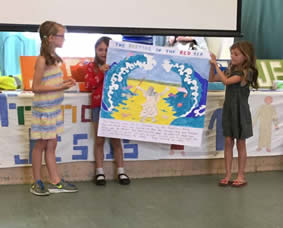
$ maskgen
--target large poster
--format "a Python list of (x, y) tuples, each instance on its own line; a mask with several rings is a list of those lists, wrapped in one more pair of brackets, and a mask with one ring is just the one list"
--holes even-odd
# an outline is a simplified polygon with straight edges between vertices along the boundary
[(179, 144), (199, 147), (201, 143), (206, 107), (207, 89), (210, 65), (209, 60), (209, 53), (201, 51), (182, 51), (177, 49), (145, 45), (123, 42), (124, 43), (111, 41), (108, 50), (107, 63), (111, 66), (105, 77), (104, 83), (104, 87), (98, 134), (101, 136), (134, 140), (172, 144)]

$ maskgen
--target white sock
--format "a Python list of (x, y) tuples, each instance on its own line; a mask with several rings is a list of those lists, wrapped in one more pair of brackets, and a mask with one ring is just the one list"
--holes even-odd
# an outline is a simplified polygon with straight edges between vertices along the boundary
[[(104, 172), (103, 168), (96, 168), (96, 175), (101, 174), (105, 175), (104, 174)], [(102, 176), (100, 176), (96, 179), (99, 180), (101, 180), (106, 179)]]
[[(120, 174), (125, 174), (125, 172), (124, 167), (119, 167), (117, 170), (118, 176)], [(128, 177), (124, 175), (121, 175), (120, 178), (121, 179), (127, 179)]]

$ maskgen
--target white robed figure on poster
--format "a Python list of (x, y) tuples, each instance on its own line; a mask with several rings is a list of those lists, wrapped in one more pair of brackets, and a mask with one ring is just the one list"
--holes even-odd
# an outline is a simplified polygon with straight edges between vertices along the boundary
[(147, 118), (151, 118), (153, 123), (154, 122), (156, 121), (156, 117), (158, 114), (158, 106), (157, 106), (160, 99), (165, 93), (169, 91), (169, 88), (165, 88), (165, 89), (163, 92), (159, 93), (157, 93), (151, 85), (146, 91), (139, 86), (136, 87), (136, 88), (142, 91), (146, 99), (145, 103), (141, 106), (143, 106), (143, 108), (140, 114), (141, 120), (143, 123)]

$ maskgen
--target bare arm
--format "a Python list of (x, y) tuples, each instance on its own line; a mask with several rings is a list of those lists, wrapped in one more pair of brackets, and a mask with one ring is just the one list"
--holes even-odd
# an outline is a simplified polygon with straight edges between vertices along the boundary
[(176, 39), (177, 42), (190, 42), (194, 40), (192, 37), (188, 36), (177, 36)]
[(215, 74), (215, 66), (211, 64), (210, 68), (209, 77), (209, 82), (213, 82), (220, 81), (219, 77)]
[(102, 72), (104, 73), (109, 70), (110, 66), (107, 64), (103, 64), (103, 65), (99, 67)]
[[(238, 75), (234, 75), (228, 78), (221, 70), (218, 65), (216, 61), (216, 56), (213, 54), (211, 54), (211, 61), (210, 59), (211, 66), (210, 71), (209, 80), (213, 82), (214, 81), (221, 80), (224, 85), (228, 85), (238, 83), (242, 80), (242, 77)], [(215, 69), (216, 69), (217, 75), (215, 75), (214, 70)]]
[(71, 87), (75, 84), (74, 80), (72, 79), (65, 80), (60, 86), (47, 86), (42, 84), (41, 81), (44, 74), (44, 72), (47, 66), (46, 67), (45, 59), (43, 56), (39, 56), (37, 59), (35, 66), (35, 70), (33, 78), (32, 90), (34, 93), (47, 92), (54, 91), (58, 91), (70, 88)]
[[(210, 63), (211, 63), (209, 75), (209, 82), (214, 82), (221, 81), (218, 75), (216, 74), (215, 73), (215, 65), (214, 60), (216, 63), (216, 56), (212, 53), (210, 53), (211, 58)], [(216, 64), (217, 66), (217, 63)]]

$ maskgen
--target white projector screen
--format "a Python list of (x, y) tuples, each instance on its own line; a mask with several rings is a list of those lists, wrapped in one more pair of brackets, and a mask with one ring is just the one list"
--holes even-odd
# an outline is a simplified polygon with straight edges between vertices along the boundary
[(240, 34), (241, 0), (176, 0), (172, 1), (166, 0), (107, 0), (103, 1), (93, 0), (82, 0), (78, 1), (72, 0), (29, 0), (25, 1), (21, 0), (3, 0), (1, 5), (0, 22), (0, 31), (37, 31), (39, 25), (46, 20), (52, 20), (67, 26), (68, 30), (72, 32), (87, 32), (131, 34), (166, 35), (191, 35), (214, 36), (239, 36)]

